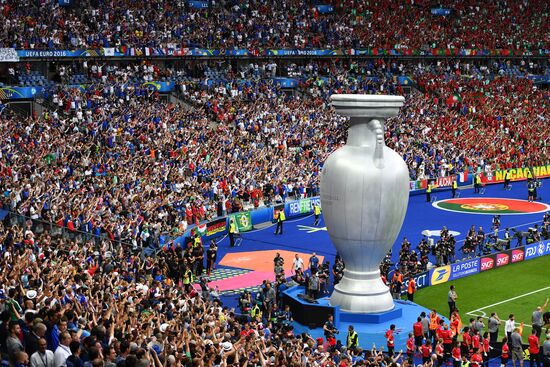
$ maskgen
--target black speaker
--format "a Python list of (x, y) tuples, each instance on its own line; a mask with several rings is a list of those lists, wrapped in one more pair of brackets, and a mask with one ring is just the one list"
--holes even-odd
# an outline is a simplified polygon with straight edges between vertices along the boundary
[(318, 303), (315, 299), (304, 293), (305, 294), (299, 294), (298, 297), (299, 298), (309, 303), (311, 303), (318, 304)]

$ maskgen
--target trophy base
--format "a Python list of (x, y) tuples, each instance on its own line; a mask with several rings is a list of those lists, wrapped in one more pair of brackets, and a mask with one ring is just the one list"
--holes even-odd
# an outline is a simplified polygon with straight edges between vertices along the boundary
[(356, 272), (346, 269), (343, 277), (340, 282), (336, 285), (330, 299), (330, 305), (339, 307), (341, 311), (345, 312), (366, 314), (371, 313), (380, 313), (393, 310), (395, 306), (394, 301), (387, 286), (381, 280), (379, 271), (371, 272)]

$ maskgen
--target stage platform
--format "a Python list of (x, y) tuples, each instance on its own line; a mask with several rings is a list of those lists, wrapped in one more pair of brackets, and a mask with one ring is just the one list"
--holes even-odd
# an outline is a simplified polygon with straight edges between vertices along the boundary
[(304, 287), (296, 286), (284, 292), (284, 302), (289, 304), (293, 313), (295, 334), (306, 332), (314, 338), (325, 338), (322, 327), (328, 318), (328, 314), (333, 314), (335, 327), (341, 332), (335, 337), (345, 345), (348, 326), (352, 324), (359, 335), (359, 343), (361, 347), (371, 349), (374, 342), (377, 346), (386, 345), (385, 333), (393, 323), (397, 326), (394, 334), (396, 350), (405, 349), (408, 333), (412, 331), (412, 326), (422, 312), (429, 314), (430, 310), (414, 303), (406, 301), (396, 300), (394, 309), (385, 313), (369, 314), (359, 314), (343, 312), (337, 307), (329, 305), (329, 297), (318, 298), (315, 303), (309, 302), (298, 296), (304, 294)]
[(403, 312), (401, 305), (397, 305), (394, 309), (387, 312), (367, 314), (353, 313), (345, 312), (341, 311), (339, 307), (330, 305), (329, 296), (316, 299), (312, 302), (303, 297), (305, 290), (303, 286), (296, 286), (283, 292), (284, 296), (283, 302), (290, 305), (293, 312), (293, 318), (302, 324), (312, 327), (322, 327), (329, 314), (333, 314), (335, 325), (338, 329), (341, 322), (354, 323), (379, 324), (403, 317), (402, 316)]

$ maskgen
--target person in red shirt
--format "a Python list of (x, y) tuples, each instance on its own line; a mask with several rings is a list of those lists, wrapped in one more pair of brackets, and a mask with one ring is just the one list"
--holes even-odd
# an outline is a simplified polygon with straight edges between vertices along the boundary
[(437, 358), (437, 367), (441, 367), (443, 365), (444, 359), (444, 352), (443, 339), (439, 339), (435, 347), (435, 354)]
[(462, 342), (456, 341), (454, 342), (453, 343), (452, 355), (453, 363), (453, 367), (460, 367), (461, 365), (461, 351), (460, 347), (461, 343)]
[(394, 324), (390, 324), (390, 329), (386, 331), (385, 336), (387, 341), (388, 355), (390, 358), (393, 357), (394, 351), (394, 335), (393, 335), (396, 326)]
[(469, 327), (464, 327), (462, 336), (463, 340), (463, 342), (461, 346), (461, 354), (467, 358), (468, 358), (471, 349), (471, 345), (472, 341), (471, 340), (471, 336), (469, 332), (470, 331)]
[(448, 325), (446, 323), (443, 330), (440, 333), (442, 338), (444, 351), (444, 362), (446, 363), (451, 355), (453, 339), (453, 334)]
[(474, 347), (473, 354), (470, 359), (470, 366), (473, 367), (481, 367), (481, 365), (483, 362), (482, 355), (481, 357), (480, 349)]
[(417, 322), (413, 324), (413, 330), (415, 346), (416, 346), (418, 351), (420, 352), (420, 349), (423, 343), (424, 336), (423, 335), (423, 328), (420, 317), (417, 317)]
[(540, 364), (539, 351), (540, 353), (539, 346), (539, 338), (537, 335), (537, 330), (533, 329), (532, 334), (533, 335), (530, 335), (528, 339), (529, 347), (529, 352), (530, 354), (529, 359), (530, 363), (530, 367), (534, 367), (535, 362), (537, 367), (540, 367), (541, 363)]
[(415, 343), (413, 335), (415, 335), (413, 333), (409, 333), (408, 336), (409, 336), (406, 343), (406, 353), (409, 358), (413, 358), (416, 349), (415, 344)]
[(487, 331), (483, 334), (483, 338), (481, 343), (483, 362), (483, 367), (489, 367), (489, 355), (490, 351), (492, 348), (490, 345), (489, 331), (488, 333)]
[(421, 354), (422, 358), (423, 364), (425, 364), (430, 360), (432, 351), (431, 342), (430, 340), (426, 340), (426, 343), (420, 347)]
[(507, 343), (508, 340), (506, 336), (504, 336), (502, 342), (501, 361), (501, 367), (507, 366), (506, 365), (509, 359), (509, 346)]
[(246, 337), (254, 333), (254, 330), (250, 328), (250, 324), (248, 323), (246, 323), (243, 330), (241, 330), (240, 335)]
[(471, 339), (471, 348), (480, 350), (481, 346), (481, 339), (478, 331), (476, 330), (474, 333), (474, 334)]
[(443, 334), (444, 320), (442, 319), (440, 319), (438, 327), (436, 330), (436, 341), (443, 338)]

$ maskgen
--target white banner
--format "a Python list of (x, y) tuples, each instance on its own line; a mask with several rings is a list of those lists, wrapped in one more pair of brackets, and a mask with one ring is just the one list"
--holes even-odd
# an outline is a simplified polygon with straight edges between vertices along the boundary
[(0, 48), (0, 62), (17, 62), (19, 61), (19, 57), (16, 50), (13, 48)]
[(114, 56), (115, 48), (103, 48), (104, 54), (104, 56), (110, 57)]

